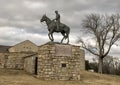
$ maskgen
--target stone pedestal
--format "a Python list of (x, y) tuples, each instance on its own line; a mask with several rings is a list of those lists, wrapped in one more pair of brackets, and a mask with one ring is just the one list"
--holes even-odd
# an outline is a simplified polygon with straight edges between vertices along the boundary
[(52, 43), (49, 43), (45, 44), (41, 46), (39, 46), (38, 51), (38, 58), (37, 77), (44, 80), (80, 80), (80, 70), (83, 69), (84, 71), (85, 67), (85, 62), (84, 58), (85, 54), (83, 50), (81, 50), (79, 46), (69, 45), (60, 44)]

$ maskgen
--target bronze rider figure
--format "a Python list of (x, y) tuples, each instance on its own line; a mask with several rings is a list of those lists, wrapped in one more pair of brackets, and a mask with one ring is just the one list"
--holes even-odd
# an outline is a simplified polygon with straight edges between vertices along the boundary
[(52, 20), (54, 21), (55, 20), (56, 21), (57, 29), (55, 30), (59, 31), (60, 25), (60, 15), (57, 10), (55, 11), (56, 17), (56, 18)]

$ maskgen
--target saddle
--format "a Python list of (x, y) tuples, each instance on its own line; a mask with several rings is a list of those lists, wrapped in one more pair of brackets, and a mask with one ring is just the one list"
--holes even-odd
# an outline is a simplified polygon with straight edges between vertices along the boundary
[[(60, 22), (59, 29), (64, 27), (65, 26), (62, 22), (61, 24)], [(55, 25), (57, 28), (57, 23), (55, 21)]]

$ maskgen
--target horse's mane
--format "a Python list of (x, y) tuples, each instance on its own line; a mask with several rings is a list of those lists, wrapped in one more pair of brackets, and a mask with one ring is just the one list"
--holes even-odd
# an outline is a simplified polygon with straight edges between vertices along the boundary
[(48, 17), (46, 15), (46, 17), (49, 21), (53, 21)]

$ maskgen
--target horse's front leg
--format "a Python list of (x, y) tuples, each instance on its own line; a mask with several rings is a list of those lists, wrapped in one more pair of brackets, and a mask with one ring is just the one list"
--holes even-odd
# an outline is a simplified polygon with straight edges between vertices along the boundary
[(51, 41), (52, 41), (50, 32), (48, 35), (48, 36)]
[(50, 40), (53, 41), (54, 41), (53, 36), (53, 32), (52, 34), (50, 31), (48, 35)]
[(51, 35), (52, 41), (54, 41), (53, 34), (52, 32)]

